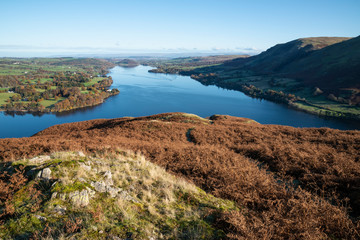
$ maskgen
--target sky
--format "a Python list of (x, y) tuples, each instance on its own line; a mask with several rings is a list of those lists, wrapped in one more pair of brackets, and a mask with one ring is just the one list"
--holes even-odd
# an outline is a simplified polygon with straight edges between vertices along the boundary
[(0, 0), (0, 57), (9, 56), (30, 56), (60, 53), (128, 53), (183, 52), (233, 52), (254, 54), (263, 51), (276, 44), (290, 41), (298, 38), (324, 36), (336, 36), (355, 37), (360, 35), (360, 0), (216, 0), (46, 0)]

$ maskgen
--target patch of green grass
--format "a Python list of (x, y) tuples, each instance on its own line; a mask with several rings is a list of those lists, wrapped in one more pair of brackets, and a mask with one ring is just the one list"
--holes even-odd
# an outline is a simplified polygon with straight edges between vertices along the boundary
[(0, 106), (5, 104), (7, 103), (6, 100), (11, 99), (9, 98), (13, 96), (17, 93), (9, 93), (5, 92), (7, 93), (0, 93)]
[(34, 89), (38, 92), (45, 92), (45, 89), (36, 88)]
[(87, 87), (91, 86), (99, 82), (105, 78), (102, 77), (95, 77), (91, 79), (91, 81), (84, 83), (84, 86)]
[(56, 100), (53, 98), (54, 99), (45, 100), (41, 101), (40, 104), (47, 108), (50, 108), (51, 107), (58, 102), (62, 101), (62, 100), (66, 99), (65, 97), (61, 97)]
[(22, 239), (28, 239), (32, 236), (32, 232), (33, 233), (42, 229), (43, 229), (43, 223), (37, 218), (32, 214), (28, 213), (21, 216), (20, 218), (10, 219), (7, 223), (0, 227), (0, 238), (7, 239), (14, 239), (14, 238), (10, 236), (17, 236), (17, 238)]
[(80, 191), (85, 189), (88, 188), (86, 187), (91, 188), (91, 186), (89, 183), (85, 183), (78, 181), (76, 181), (72, 184), (66, 184), (66, 185), (59, 183), (57, 183), (53, 186), (52, 191), (52, 192), (67, 193), (73, 192), (76, 191)]

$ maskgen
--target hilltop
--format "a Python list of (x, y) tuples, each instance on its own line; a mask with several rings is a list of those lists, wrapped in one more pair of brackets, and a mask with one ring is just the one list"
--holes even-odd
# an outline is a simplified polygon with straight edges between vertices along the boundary
[(5, 211), (1, 211), (0, 220), (4, 221), (0, 228), (0, 238), (65, 239), (171, 239), (220, 239), (226, 236), (223, 231), (213, 223), (217, 216), (225, 211), (238, 210), (234, 202), (217, 198), (207, 193), (181, 178), (177, 178), (167, 173), (161, 168), (145, 160), (143, 156), (124, 151), (113, 154), (98, 153), (87, 155), (81, 152), (56, 152), (49, 155), (43, 155), (14, 162), (10, 165), (3, 165), (1, 170), (8, 172), (0, 174), (0, 186), (2, 186), (0, 200), (5, 202), (0, 205)]
[[(219, 115), (203, 118), (191, 114), (177, 113), (166, 113), (147, 117), (95, 120), (57, 125), (44, 130), (28, 138), (0, 139), (0, 154), (3, 164), (34, 166), (27, 160), (39, 155), (47, 155), (62, 151), (85, 151), (84, 164), (93, 168), (104, 166), (104, 172), (109, 165), (112, 175), (123, 159), (109, 156), (124, 155), (124, 149), (141, 154), (149, 161), (163, 168), (168, 172), (178, 177), (184, 178), (214, 197), (202, 195), (201, 199), (211, 199), (216, 202), (219, 198), (229, 200), (213, 214), (212, 220), (201, 218), (197, 220), (213, 238), (220, 238), (221, 230), (229, 239), (257, 239), (269, 237), (276, 239), (356, 239), (360, 237), (359, 221), (360, 211), (359, 193), (360, 165), (359, 159), (360, 131), (345, 131), (323, 128), (297, 128), (273, 125), (262, 125), (250, 119)], [(105, 176), (95, 172), (92, 178), (85, 174), (83, 178), (88, 184)], [(200, 207), (208, 204), (189, 199), (190, 203), (202, 212)], [(77, 228), (73, 228), (74, 233), (91, 230), (81, 229), (87, 225), (78, 222)], [(117, 228), (113, 224), (103, 229), (96, 228), (107, 234)], [(135, 229), (126, 225), (127, 231), (139, 234)], [(38, 169), (43, 171), (49, 163), (43, 163)], [(95, 159), (89, 158), (97, 154), (106, 156)], [(165, 236), (162, 228), (155, 224), (159, 232)], [(142, 213), (144, 206), (138, 206), (137, 212)], [(60, 166), (72, 166), (61, 160)], [(78, 169), (77, 164), (81, 164), (81, 159), (75, 163), (74, 168)], [(76, 180), (70, 170), (70, 180)], [(133, 169), (142, 173), (140, 166)], [(138, 222), (137, 216), (133, 216), (132, 221)], [(61, 192), (66, 186), (60, 188), (55, 192)], [(63, 207), (66, 202), (56, 203)], [(137, 200), (140, 196), (130, 195)], [(103, 206), (110, 206), (106, 200)], [(58, 158), (50, 157), (52, 162)], [(85, 190), (81, 187), (78, 192)], [(136, 183), (139, 179), (131, 181)]]

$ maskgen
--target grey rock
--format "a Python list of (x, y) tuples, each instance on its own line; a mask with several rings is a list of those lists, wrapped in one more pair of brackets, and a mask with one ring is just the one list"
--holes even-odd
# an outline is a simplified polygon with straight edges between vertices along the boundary
[(44, 168), (43, 170), (39, 171), (39, 172), (36, 177), (37, 178), (43, 179), (46, 180), (50, 180), (51, 178), (51, 172), (50, 168)]
[(59, 205), (58, 205), (54, 208), (54, 212), (58, 214), (63, 215), (66, 213), (66, 207), (63, 207)]
[(39, 215), (34, 215), (35, 217), (42, 221), (46, 221), (48, 219), (45, 217), (43, 217)]
[(51, 199), (55, 199), (56, 198), (58, 193), (56, 192), (54, 192), (51, 197)]
[(31, 159), (29, 159), (29, 163), (34, 164), (41, 164), (51, 159), (50, 156), (49, 156), (41, 155), (43, 156), (38, 156)]
[(45, 179), (51, 179), (51, 172), (50, 168), (46, 168), (42, 170), (42, 173), (41, 177)]
[(131, 201), (136, 203), (140, 202), (133, 197), (126, 191), (121, 191), (119, 195), (118, 195), (120, 199), (128, 201)]
[(94, 191), (88, 187), (86, 187), (87, 192), (88, 191), (90, 198), (91, 198), (95, 195), (95, 191)]
[(85, 183), (87, 181), (85, 179), (80, 177), (81, 178), (78, 178), (79, 181)]
[(78, 156), (82, 157), (86, 157), (86, 156), (82, 151), (78, 151), (77, 154)]
[(81, 162), (80, 167), (87, 171), (91, 171), (91, 166), (85, 165), (83, 162), (82, 164)]
[(88, 205), (90, 201), (90, 199), (89, 194), (87, 190), (82, 190), (81, 192), (77, 191), (70, 193), (69, 194), (69, 198), (72, 202), (74, 206), (79, 207), (84, 207)]
[(64, 201), (66, 200), (66, 193), (60, 193), (59, 196), (60, 199)]
[(106, 184), (102, 181), (98, 182), (91, 182), (91, 186), (94, 187), (97, 192), (106, 192)]
[(121, 188), (111, 187), (107, 187), (107, 191), (110, 195), (112, 198), (116, 197), (121, 190), (122, 190)]
[(110, 186), (112, 185), (107, 184), (103, 181), (99, 181), (101, 182), (91, 182), (91, 186), (95, 188), (95, 191), (105, 193), (105, 192), (109, 193), (112, 198), (116, 197), (121, 190), (123, 189), (119, 188)]
[(113, 184), (112, 174), (111, 171), (106, 171), (104, 174), (104, 181), (106, 185), (108, 185), (112, 186)]

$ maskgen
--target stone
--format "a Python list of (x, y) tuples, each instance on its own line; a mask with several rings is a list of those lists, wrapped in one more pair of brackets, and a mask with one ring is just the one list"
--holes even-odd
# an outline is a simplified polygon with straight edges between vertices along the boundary
[(29, 163), (34, 164), (41, 164), (51, 159), (51, 157), (50, 156), (42, 155), (43, 156), (38, 156), (31, 159), (29, 159)]
[(51, 172), (50, 168), (46, 168), (42, 170), (42, 174), (41, 177), (47, 180), (51, 179)]
[(87, 171), (91, 171), (91, 166), (85, 165), (83, 162), (82, 164), (81, 162), (80, 167)]
[(88, 205), (90, 201), (90, 199), (89, 194), (87, 190), (82, 190), (81, 192), (77, 191), (70, 193), (69, 194), (69, 198), (72, 202), (74, 206), (79, 207), (84, 207)]
[(66, 200), (66, 193), (60, 193), (59, 196), (60, 199), (64, 201)]
[(87, 192), (88, 190), (89, 195), (91, 198), (95, 195), (95, 191), (94, 191), (88, 187), (86, 187)]
[(79, 181), (83, 183), (87, 182), (86, 181), (85, 179), (80, 177), (81, 178), (78, 178)]
[(104, 174), (104, 181), (106, 185), (113, 185), (113, 182), (112, 175), (111, 171), (106, 171)]
[(51, 197), (51, 199), (55, 199), (58, 193), (56, 192), (54, 192)]
[(81, 151), (79, 151), (77, 152), (78, 156), (82, 157), (86, 157), (86, 155)]
[(66, 207), (63, 207), (59, 205), (58, 205), (54, 208), (54, 212), (58, 214), (63, 215), (66, 213)]
[(39, 171), (39, 172), (36, 177), (37, 178), (39, 178), (45, 180), (50, 180), (51, 178), (51, 172), (50, 168), (44, 168), (43, 170)]
[(118, 194), (122, 189), (120, 188), (114, 187), (109, 184), (107, 184), (103, 181), (99, 181), (101, 182), (91, 182), (91, 186), (95, 188), (95, 191), (105, 193), (105, 192), (109, 193), (112, 198), (116, 197)]
[(45, 217), (43, 217), (39, 215), (34, 215), (35, 217), (42, 221), (46, 221), (48, 219)]
[(119, 195), (119, 198), (123, 200), (130, 201), (137, 203), (140, 202), (134, 198), (126, 191), (121, 191)]
[(113, 198), (116, 197), (121, 190), (122, 190), (121, 188), (111, 187), (107, 187), (107, 192), (111, 195), (109, 196)]
[(106, 192), (106, 184), (102, 181), (98, 182), (91, 182), (91, 186), (94, 187), (97, 192)]

